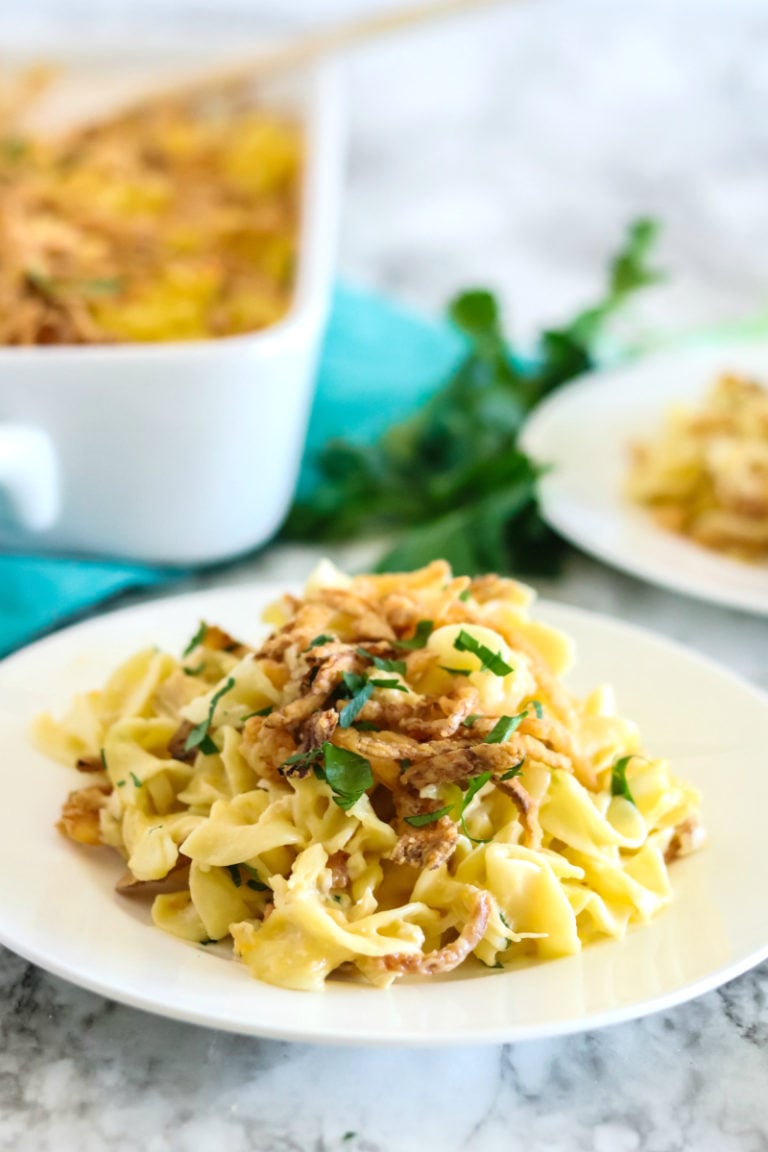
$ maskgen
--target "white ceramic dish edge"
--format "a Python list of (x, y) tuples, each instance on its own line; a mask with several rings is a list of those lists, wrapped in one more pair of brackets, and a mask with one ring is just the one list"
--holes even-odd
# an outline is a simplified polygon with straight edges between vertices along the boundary
[(340, 90), (335, 68), (324, 64), (294, 83), (289, 103), (300, 110), (307, 137), (298, 274), (293, 302), (285, 320), (261, 332), (209, 341), (144, 345), (0, 349), (0, 539), (0, 548), (40, 552), (57, 551), (181, 565), (213, 562), (245, 551), (269, 539), (287, 509), (298, 473), (322, 332), (329, 308), (339, 212), (343, 143)]

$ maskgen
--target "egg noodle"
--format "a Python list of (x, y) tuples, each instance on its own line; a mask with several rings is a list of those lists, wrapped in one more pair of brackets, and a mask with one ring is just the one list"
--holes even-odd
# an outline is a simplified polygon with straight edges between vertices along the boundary
[(581, 701), (559, 679), (572, 661), (572, 645), (565, 635), (529, 617), (530, 590), (510, 579), (453, 577), (446, 563), (439, 561), (409, 574), (346, 576), (325, 562), (310, 580), (303, 600), (287, 594), (264, 615), (276, 630), (254, 649), (203, 622), (180, 659), (149, 647), (119, 666), (103, 689), (78, 697), (61, 723), (45, 715), (36, 722), (35, 740), (49, 755), (92, 775), (89, 785), (69, 795), (58, 827), (77, 842), (112, 846), (128, 865), (117, 890), (125, 895), (152, 895), (152, 920), (162, 930), (198, 944), (229, 940), (255, 978), (288, 988), (319, 990), (331, 973), (361, 975), (380, 987), (405, 974), (429, 975), (452, 970), (471, 956), (491, 968), (572, 954), (597, 937), (623, 938), (631, 923), (647, 921), (673, 898), (666, 862), (696, 847), (701, 839), (697, 790), (674, 777), (667, 762), (644, 754), (635, 725), (616, 714), (610, 689), (598, 688)]
[(768, 389), (757, 382), (727, 373), (718, 379), (698, 407), (679, 407), (669, 411), (662, 430), (654, 440), (634, 446), (628, 484), (629, 497), (649, 508), (661, 526), (689, 537), (705, 546), (746, 561), (768, 560)]

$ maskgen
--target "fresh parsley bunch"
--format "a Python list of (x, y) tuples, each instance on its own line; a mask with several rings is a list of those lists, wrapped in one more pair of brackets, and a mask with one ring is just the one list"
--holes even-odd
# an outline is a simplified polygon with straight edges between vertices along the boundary
[(632, 223), (620, 251), (611, 262), (605, 298), (561, 328), (543, 331), (532, 361), (524, 360), (503, 336), (497, 302), (487, 290), (464, 291), (449, 304), (448, 315), (467, 337), (469, 351), (455, 373), (414, 416), (390, 428), (374, 445), (359, 445), (344, 439), (329, 441), (318, 458), (320, 480), (309, 501), (295, 504), (282, 531), (291, 539), (335, 541), (397, 529), (397, 542), (379, 563), (380, 570), (410, 570), (442, 556), (456, 572), (470, 575), (485, 571), (549, 574), (558, 569), (565, 545), (543, 522), (537, 508), (536, 482), (543, 468), (520, 450), (517, 440), (526, 417), (542, 399), (574, 377), (595, 366), (597, 345), (607, 322), (635, 292), (660, 278), (648, 263), (658, 229), (654, 221), (640, 218)]

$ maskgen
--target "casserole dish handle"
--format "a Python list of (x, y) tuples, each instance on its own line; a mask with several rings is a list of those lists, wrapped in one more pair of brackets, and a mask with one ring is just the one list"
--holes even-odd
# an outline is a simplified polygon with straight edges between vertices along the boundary
[(16, 525), (30, 532), (39, 532), (51, 527), (58, 518), (61, 493), (56, 455), (50, 438), (41, 429), (24, 424), (0, 423), (0, 492)]

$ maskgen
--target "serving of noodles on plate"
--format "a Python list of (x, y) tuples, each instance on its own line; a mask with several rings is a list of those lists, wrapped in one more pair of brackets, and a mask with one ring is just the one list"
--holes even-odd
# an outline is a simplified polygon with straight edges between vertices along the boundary
[(627, 487), (630, 498), (648, 508), (662, 527), (676, 532), (704, 546), (737, 559), (751, 561), (768, 560), (768, 389), (759, 382), (732, 374), (721, 375), (698, 406), (672, 408), (656, 438), (634, 445)]
[(161, 102), (55, 138), (35, 138), (14, 126), (18, 100), (0, 111), (0, 345), (81, 344), (205, 339), (260, 330), (284, 317), (291, 300), (296, 262), (302, 159), (301, 130), (289, 117), (240, 101), (183, 104)]
[(530, 591), (511, 579), (454, 577), (443, 561), (409, 574), (346, 576), (326, 563), (311, 578), (302, 599), (288, 594), (267, 611), (273, 632), (255, 648), (202, 621), (180, 658), (151, 648), (138, 652), (114, 672), (104, 688), (76, 698), (64, 720), (41, 717), (34, 728), (37, 745), (89, 778), (65, 800), (59, 828), (79, 844), (109, 846), (126, 861), (118, 893), (151, 897), (155, 925), (198, 946), (228, 940), (256, 978), (290, 988), (320, 990), (331, 974), (363, 977), (379, 987), (407, 974), (425, 977), (475, 965), (476, 972), (572, 954), (598, 937), (622, 938), (633, 923), (647, 921), (673, 899), (667, 864), (701, 843), (698, 792), (673, 776), (668, 763), (645, 752), (634, 725), (617, 714), (609, 687), (577, 699), (560, 681), (574, 656), (568, 637), (529, 617)]

